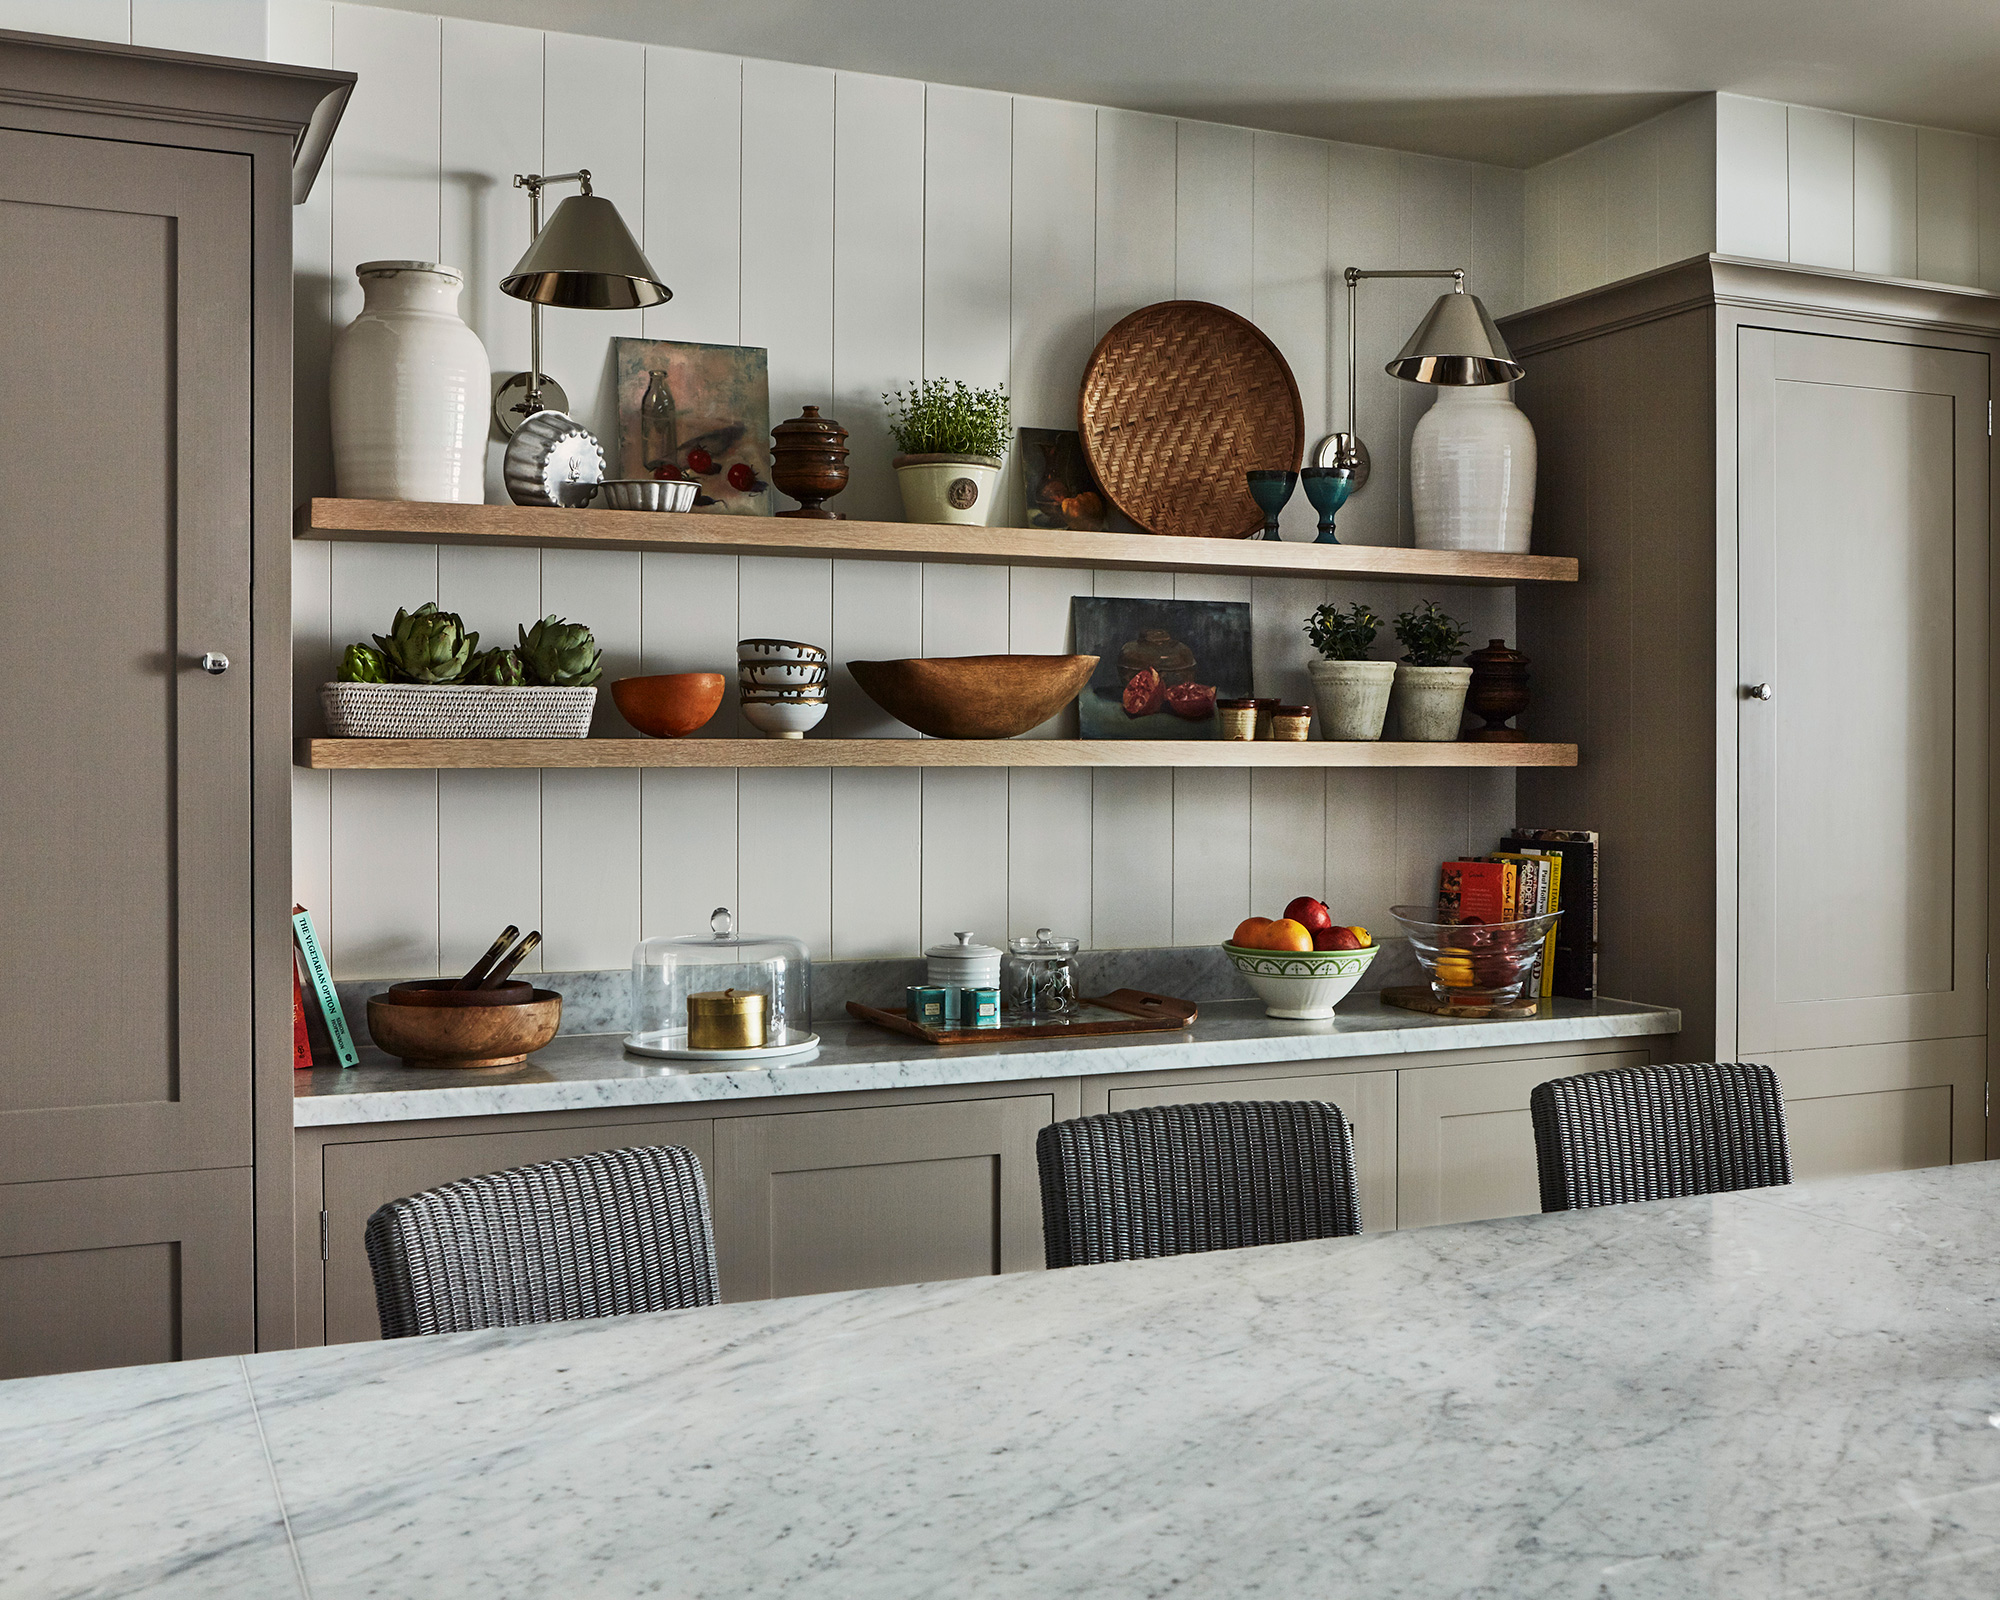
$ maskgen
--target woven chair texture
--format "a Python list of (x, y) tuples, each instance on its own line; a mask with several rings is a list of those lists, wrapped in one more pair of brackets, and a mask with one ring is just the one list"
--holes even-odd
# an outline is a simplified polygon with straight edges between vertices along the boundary
[(1047, 1266), (1057, 1268), (1352, 1235), (1362, 1231), (1351, 1128), (1337, 1106), (1320, 1102), (1227, 1102), (1149, 1107), (1055, 1123), (1042, 1129), (1037, 1141)]
[(1247, 492), (1246, 469), (1298, 469), (1305, 449), (1304, 414), (1296, 381), (1282, 353), (1254, 323), (1220, 306), (1198, 301), (1168, 301), (1133, 312), (1107, 332), (1086, 368), (1079, 404), (1081, 438), (1093, 472), (1113, 505), (1147, 533), (1203, 537), (1246, 537), (1263, 527), (1263, 513)]
[(686, 1148), (655, 1146), (606, 1151), (460, 1180), (384, 1205), (369, 1218), (365, 1234), (384, 1339), (714, 1305), (719, 1295), (708, 1200), (699, 1162)]
[(1543, 1212), (1788, 1185), (1791, 1178), (1781, 1086), (1769, 1066), (1735, 1063), (1696, 1063), (1624, 1068), (1569, 1077), (1539, 1084), (1530, 1095)]

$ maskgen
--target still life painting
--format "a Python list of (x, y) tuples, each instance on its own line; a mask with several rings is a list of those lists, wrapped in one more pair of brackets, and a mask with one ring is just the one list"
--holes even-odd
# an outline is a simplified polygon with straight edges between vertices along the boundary
[(618, 412), (618, 478), (685, 478), (697, 483), (696, 512), (770, 516), (770, 434), (767, 352), (760, 348), (616, 337), (614, 343)]
[(1021, 427), (1018, 431), (1019, 455), (1024, 473), (1029, 527), (1101, 532), (1106, 528), (1107, 502), (1091, 471), (1077, 431)]
[(1086, 597), (1072, 598), (1072, 615), (1076, 652), (1097, 654), (1099, 665), (1078, 700), (1081, 735), (1086, 738), (1209, 740), (1218, 738), (1217, 701), (1252, 696), (1250, 607), (1247, 603)]

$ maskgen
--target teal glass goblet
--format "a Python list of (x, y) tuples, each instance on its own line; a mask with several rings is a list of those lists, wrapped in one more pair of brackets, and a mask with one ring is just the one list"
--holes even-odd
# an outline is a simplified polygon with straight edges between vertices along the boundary
[(1262, 537), (1266, 540), (1279, 540), (1279, 515), (1291, 497), (1298, 482), (1299, 474), (1291, 470), (1253, 469), (1246, 472), (1247, 485), (1252, 498), (1264, 513), (1265, 521)]
[(1335, 516), (1352, 493), (1354, 475), (1351, 468), (1342, 466), (1304, 468), (1300, 475), (1308, 498), (1319, 515), (1318, 532), (1315, 544), (1339, 544), (1335, 531)]

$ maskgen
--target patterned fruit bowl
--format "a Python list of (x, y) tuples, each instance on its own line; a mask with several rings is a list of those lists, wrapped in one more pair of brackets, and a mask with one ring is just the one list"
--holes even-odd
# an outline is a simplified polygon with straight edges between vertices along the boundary
[(1285, 951), (1249, 948), (1225, 942), (1222, 947), (1236, 970), (1265, 1003), (1268, 1017), (1291, 1020), (1320, 1020), (1333, 1017), (1337, 1003), (1354, 988), (1380, 949), (1376, 945), (1345, 951)]

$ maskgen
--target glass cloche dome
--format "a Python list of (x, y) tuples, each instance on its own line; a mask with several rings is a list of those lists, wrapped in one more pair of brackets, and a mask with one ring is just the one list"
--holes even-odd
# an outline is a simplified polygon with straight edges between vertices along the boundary
[[(714, 1047), (779, 1051), (805, 1043), (812, 1035), (811, 963), (805, 942), (786, 936), (737, 934), (728, 908), (716, 908), (707, 933), (647, 939), (634, 948), (630, 1048), (647, 1053), (681, 1053)], [(690, 1039), (690, 1010), (695, 1014), (695, 1039)], [(717, 1032), (718, 1018), (728, 1019)]]

